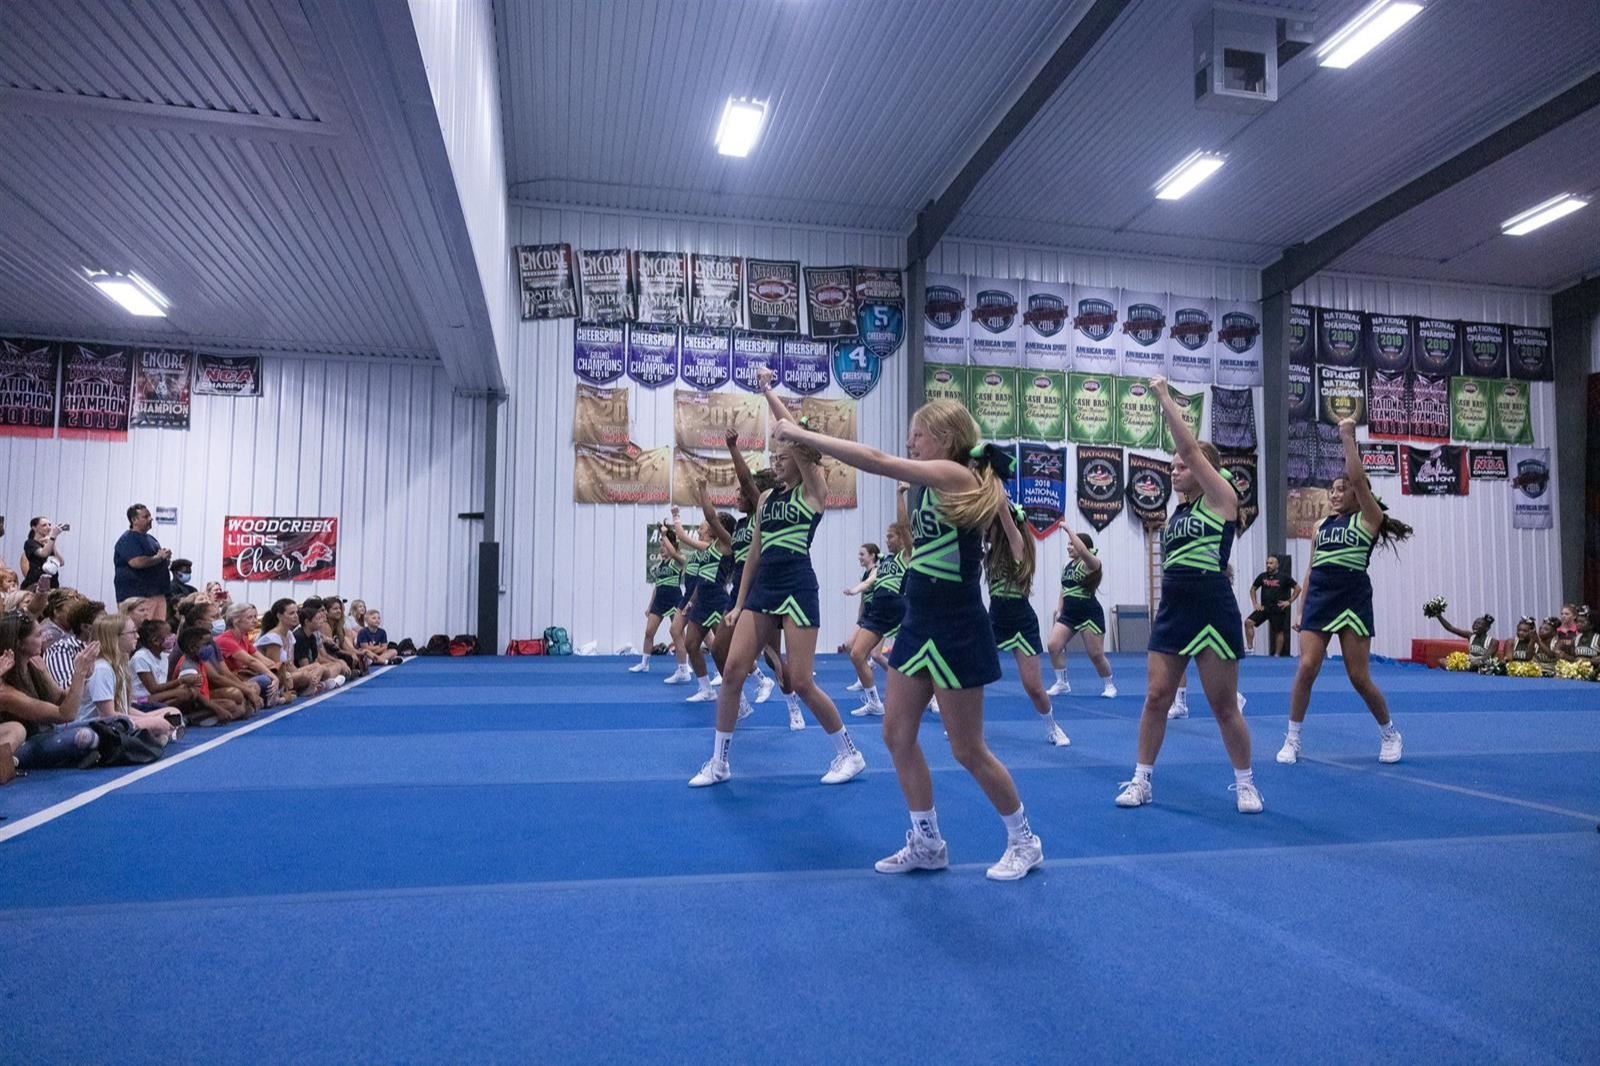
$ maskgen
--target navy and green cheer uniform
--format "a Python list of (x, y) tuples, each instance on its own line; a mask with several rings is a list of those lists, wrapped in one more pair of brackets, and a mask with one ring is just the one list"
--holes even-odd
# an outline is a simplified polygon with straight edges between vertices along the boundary
[(1163, 532), (1163, 567), (1160, 600), (1147, 648), (1153, 652), (1191, 657), (1208, 650), (1228, 661), (1244, 655), (1241, 613), (1226, 573), (1235, 534), (1235, 523), (1220, 516), (1201, 497), (1176, 507)]
[(1574, 639), (1573, 653), (1579, 660), (1594, 661), (1600, 651), (1600, 634), (1591, 633), (1587, 635), (1579, 635)]
[(686, 613), (690, 608), (701, 581), (700, 575), (707, 549), (693, 549), (686, 554), (683, 567), (682, 586), (682, 593), (679, 606)]
[(861, 628), (885, 638), (894, 637), (900, 628), (905, 612), (903, 585), (907, 571), (906, 560), (900, 554), (892, 554), (878, 563), (877, 577), (868, 592), (859, 624)]
[(995, 643), (975, 638), (990, 620), (982, 599), (983, 537), (980, 529), (961, 530), (946, 522), (939, 510), (937, 494), (920, 486), (910, 516), (913, 534), (913, 551), (904, 583), (906, 610), (889, 665), (907, 677), (925, 672), (938, 689), (967, 689), (992, 683), (1002, 676)]
[(677, 613), (681, 598), (681, 583), (682, 565), (663, 553), (651, 574), (651, 579), (655, 587), (648, 612), (662, 618), (669, 618)]
[(1347, 631), (1362, 637), (1374, 636), (1373, 594), (1368, 569), (1376, 540), (1364, 527), (1359, 512), (1325, 518), (1317, 527), (1301, 625), (1301, 630), (1330, 634)]
[(998, 651), (1015, 651), (1027, 656), (1039, 655), (1042, 645), (1037, 615), (1029, 599), (1030, 590), (990, 574), (989, 582), (989, 616), (995, 644)]
[[(1074, 560), (1063, 568), (1060, 581), (1061, 609), (1055, 621), (1075, 631), (1104, 635), (1105, 630), (1105, 616), (1102, 606), (1088, 586), (1094, 571), (1082, 560)], [(1098, 557), (1098, 548), (1090, 550)]]
[(817, 628), (820, 619), (818, 586), (809, 551), (822, 514), (805, 500), (803, 486), (772, 490), (760, 510), (760, 547), (757, 573), (746, 602), (746, 610), (788, 618), (801, 628)]
[(728, 581), (734, 565), (734, 557), (731, 551), (725, 552), (714, 542), (704, 552), (705, 557), (700, 568), (700, 579), (695, 599), (688, 609), (688, 619), (703, 629), (709, 629), (718, 624), (730, 606), (728, 588)]

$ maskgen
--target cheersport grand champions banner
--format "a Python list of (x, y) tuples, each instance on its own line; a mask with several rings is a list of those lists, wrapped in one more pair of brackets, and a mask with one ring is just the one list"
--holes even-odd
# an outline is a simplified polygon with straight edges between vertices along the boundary
[(970, 291), (968, 309), (971, 320), (969, 346), (971, 363), (978, 366), (1017, 367), (1021, 362), (1019, 294), (1019, 282), (1014, 279), (975, 277), (969, 279)]
[(1553, 512), (1550, 488), (1550, 448), (1511, 448), (1513, 499), (1513, 529), (1553, 529)]
[(192, 390), (195, 395), (209, 395), (233, 397), (260, 397), (262, 393), (261, 360), (258, 356), (231, 357), (201, 353), (197, 355)]
[(781, 371), (779, 378), (781, 385), (792, 392), (802, 395), (811, 395), (825, 390), (830, 382), (831, 342), (808, 337), (784, 337), (781, 344)]
[(626, 327), (620, 323), (609, 324), (579, 320), (575, 322), (574, 345), (574, 371), (579, 380), (595, 385), (607, 385), (621, 378), (626, 371)]
[(575, 445), (574, 502), (598, 504), (664, 504), (669, 502), (672, 448), (662, 447), (646, 451), (630, 443), (623, 446)]
[(1159, 528), (1167, 522), (1167, 509), (1171, 494), (1171, 465), (1168, 459), (1129, 452), (1127, 456), (1127, 497), (1136, 518), (1148, 528)]
[(1069, 439), (1077, 443), (1110, 444), (1116, 440), (1116, 379), (1114, 375), (1073, 372), (1068, 375), (1067, 407)]
[(631, 423), (629, 409), (630, 391), (626, 388), (610, 389), (577, 382), (573, 431), (573, 443), (606, 445), (619, 445), (628, 443), (631, 438)]
[(1060, 371), (1042, 370), (1024, 370), (1019, 375), (1019, 399), (1020, 435), (1026, 439), (1057, 442), (1066, 440), (1066, 374)]
[(632, 288), (632, 260), (628, 249), (581, 250), (578, 261), (581, 293), (581, 318), (594, 323), (617, 324), (636, 317)]
[(1077, 449), (1078, 479), (1078, 508), (1097, 532), (1102, 531), (1124, 508), (1123, 452), (1121, 448), (1080, 445)]
[(678, 375), (684, 383), (704, 392), (713, 392), (731, 379), (731, 344), (730, 331), (722, 328), (689, 326), (682, 329), (680, 370)]
[(194, 357), (192, 352), (167, 349), (139, 349), (137, 354), (130, 421), (132, 427), (154, 428), (189, 429), (191, 414), (191, 385)]
[(1027, 525), (1037, 539), (1044, 539), (1059, 525), (1065, 515), (1066, 499), (1065, 477), (1067, 453), (1065, 448), (1054, 448), (1047, 445), (1024, 442), (1018, 446), (1016, 500), (1024, 509)]
[(1071, 289), (1066, 283), (1023, 281), (1024, 305), (1022, 316), (1023, 351), (1025, 366), (1034, 370), (1067, 371), (1071, 369), (1072, 338), (1068, 323), (1071, 316)]
[(129, 426), (132, 378), (138, 349), (118, 345), (90, 345), (65, 343), (58, 429), (61, 438), (126, 441)]
[(578, 316), (578, 304), (573, 268), (573, 253), (569, 243), (517, 246), (515, 250), (521, 298), (521, 319), (538, 320)]
[(985, 440), (1014, 440), (1018, 435), (1017, 369), (1010, 367), (988, 366), (973, 366), (968, 369), (971, 413), (977, 422), (981, 438)]
[(0, 436), (48, 437), (53, 436), (56, 418), (60, 347), (56, 343), (22, 338), (0, 338)]
[(247, 581), (287, 580), (292, 581), (330, 580), (337, 578), (338, 518), (332, 517), (245, 516), (225, 516), (223, 530), (223, 579)]
[(739, 388), (752, 392), (759, 392), (758, 374), (762, 368), (770, 369), (776, 377), (781, 378), (781, 351), (782, 337), (742, 330), (733, 333), (732, 379)]
[(673, 325), (650, 325), (641, 323), (632, 325), (627, 329), (626, 370), (628, 377), (644, 387), (653, 389), (673, 384), (678, 375), (681, 342), (679, 326)]
[(1124, 375), (1133, 378), (1167, 375), (1169, 364), (1166, 337), (1168, 323), (1167, 294), (1124, 289), (1121, 296), (1123, 320), (1116, 336), (1121, 355), (1121, 370)]
[(1467, 449), (1452, 445), (1443, 445), (1429, 450), (1407, 446), (1403, 449), (1401, 470), (1402, 480), (1402, 493), (1408, 495), (1443, 495), (1468, 496), (1470, 482), (1467, 469)]

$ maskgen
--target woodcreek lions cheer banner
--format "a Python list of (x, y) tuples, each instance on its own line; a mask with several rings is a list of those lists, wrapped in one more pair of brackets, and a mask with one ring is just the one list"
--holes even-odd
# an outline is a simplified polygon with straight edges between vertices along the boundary
[(1064, 517), (1066, 504), (1065, 472), (1067, 463), (1066, 449), (1025, 442), (1019, 445), (1019, 461), (1017, 469), (1017, 502), (1023, 507), (1027, 523), (1037, 539), (1043, 539), (1057, 527)]
[(63, 368), (59, 422), (60, 437), (69, 439), (126, 440), (129, 423), (132, 377), (138, 349), (113, 345), (90, 345), (71, 343), (64, 345), (65, 357)]
[(143, 349), (138, 351), (134, 382), (130, 425), (134, 427), (189, 429), (191, 416), (191, 382), (194, 358), (192, 352), (166, 349)]
[(1550, 448), (1511, 448), (1513, 496), (1513, 529), (1551, 529), (1553, 525), (1553, 511), (1550, 490)]
[(294, 581), (331, 580), (337, 577), (338, 518), (333, 517), (225, 516), (223, 532), (223, 579), (249, 581), (289, 580)]
[(1069, 439), (1077, 443), (1110, 444), (1116, 439), (1116, 401), (1115, 376), (1108, 374), (1094, 374), (1074, 372), (1068, 376), (1067, 406)]
[(1017, 369), (1010, 367), (986, 366), (968, 367), (969, 395), (972, 413), (978, 424), (980, 435), (984, 440), (1012, 440), (1018, 436)]
[(1028, 439), (1048, 441), (1062, 441), (1066, 439), (1066, 411), (1065, 407), (1066, 375), (1062, 371), (1041, 370), (1037, 371), (1024, 371), (1019, 375), (1020, 407), (1020, 435)]
[(760, 396), (737, 393), (705, 393), (680, 389), (674, 392), (674, 420), (675, 442), (680, 447), (710, 451), (726, 447), (726, 433), (732, 430), (738, 434), (738, 446), (743, 453), (766, 448), (762, 413), (767, 407)]
[(230, 357), (202, 353), (197, 355), (192, 391), (196, 395), (210, 395), (234, 397), (258, 397), (262, 396), (261, 359), (256, 356)]
[(671, 447), (662, 447), (646, 451), (629, 442), (626, 446), (575, 445), (574, 501), (578, 503), (607, 504), (667, 504), (670, 495)]
[(56, 418), (60, 349), (55, 343), (18, 338), (0, 339), (0, 436), (48, 437), (53, 436)]
[(1080, 445), (1077, 449), (1078, 477), (1078, 508), (1096, 531), (1102, 531), (1122, 511), (1124, 504), (1123, 453), (1121, 448)]
[(1158, 528), (1165, 525), (1167, 518), (1167, 508), (1171, 494), (1171, 463), (1166, 459), (1129, 452), (1128, 457), (1128, 479), (1127, 495), (1136, 518), (1148, 528)]
[(576, 392), (573, 437), (573, 443), (604, 445), (619, 445), (628, 443), (631, 438), (629, 404), (630, 392), (627, 388), (611, 389), (598, 387), (579, 382), (575, 384)]
[(518, 246), (515, 250), (521, 296), (521, 317), (524, 321), (578, 316), (578, 310), (573, 271), (573, 256), (570, 243)]

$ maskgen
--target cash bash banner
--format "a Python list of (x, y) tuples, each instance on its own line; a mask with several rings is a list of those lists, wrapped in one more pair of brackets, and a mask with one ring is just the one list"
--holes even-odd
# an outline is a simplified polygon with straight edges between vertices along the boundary
[(306, 581), (337, 578), (336, 563), (338, 521), (337, 517), (226, 516), (223, 530), (223, 580), (263, 581), (274, 580)]

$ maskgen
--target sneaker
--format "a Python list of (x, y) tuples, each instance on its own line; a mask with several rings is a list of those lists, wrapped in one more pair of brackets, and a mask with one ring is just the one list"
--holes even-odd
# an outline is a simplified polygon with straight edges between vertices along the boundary
[(1381, 743), (1379, 759), (1379, 763), (1396, 763), (1402, 760), (1402, 738), (1399, 730), (1390, 730), (1389, 732), (1381, 734)]
[(863, 717), (874, 713), (871, 703), (865, 703), (850, 711), (851, 716), (858, 717)]
[(864, 758), (859, 751), (853, 751), (838, 755), (831, 762), (829, 771), (820, 779), (823, 784), (839, 784), (847, 782), (861, 773), (866, 767)]
[(1237, 794), (1237, 808), (1239, 813), (1248, 814), (1262, 813), (1263, 803), (1260, 792), (1253, 783), (1241, 784), (1237, 783), (1228, 787)]
[(715, 701), (716, 697), (714, 693), (708, 690), (699, 690), (686, 698), (685, 702), (698, 703)]
[(1148, 779), (1143, 780), (1137, 778), (1121, 783), (1122, 790), (1115, 799), (1116, 806), (1127, 808), (1132, 808), (1151, 803), (1153, 799), (1153, 789)]
[(1189, 710), (1186, 697), (1180, 689), (1179, 695), (1169, 709), (1167, 716), (1169, 720), (1178, 719), (1185, 719), (1189, 717)]
[(1055, 682), (1046, 690), (1048, 695), (1054, 696), (1071, 693), (1071, 688), (1070, 683), (1064, 679), (1060, 679)]
[(775, 686), (775, 681), (769, 676), (763, 675), (759, 678), (756, 696), (754, 703), (759, 704), (765, 703), (770, 697)]
[(1114, 683), (1108, 682), (1105, 685), (1101, 694), (1101, 698), (1114, 698), (1118, 696), (1118, 691)]
[(1047, 735), (1047, 739), (1050, 744), (1054, 746), (1070, 746), (1071, 742), (1069, 738), (1060, 727), (1059, 724), (1052, 724)]
[(905, 846), (895, 853), (874, 863), (877, 872), (888, 874), (900, 874), (920, 870), (940, 870), (948, 867), (948, 846), (942, 839), (937, 842), (937, 849), (930, 848), (925, 840), (911, 831), (907, 831)]
[(689, 787), (699, 788), (724, 782), (731, 778), (731, 770), (727, 761), (711, 760), (705, 763), (697, 774), (688, 781)]
[(638, 673), (648, 672), (649, 668), (649, 665), (647, 661), (642, 661), (628, 668), (629, 672)]
[(1300, 739), (1292, 734), (1286, 734), (1285, 740), (1276, 757), (1276, 761), (1281, 764), (1297, 764), (1301, 746)]
[(847, 686), (846, 691), (851, 692), (858, 692), (863, 690), (862, 684), (857, 680)]
[(692, 672), (685, 666), (680, 666), (670, 675), (664, 680), (664, 684), (672, 685), (684, 683), (693, 679)]
[(788, 709), (789, 717), (789, 727), (791, 731), (800, 731), (806, 729), (806, 724), (800, 708), (798, 704), (791, 704)]
[(711, 678), (709, 683), (712, 688), (717, 688), (721, 686), (723, 682), (723, 680), (720, 674), (714, 674)]
[(992, 880), (1003, 881), (1019, 880), (1032, 870), (1043, 864), (1042, 841), (1036, 836), (1031, 834), (1025, 839), (1009, 844), (999, 861), (986, 871), (987, 877)]
[(753, 714), (754, 708), (741, 692), (739, 708), (737, 715), (737, 720), (742, 720)]

